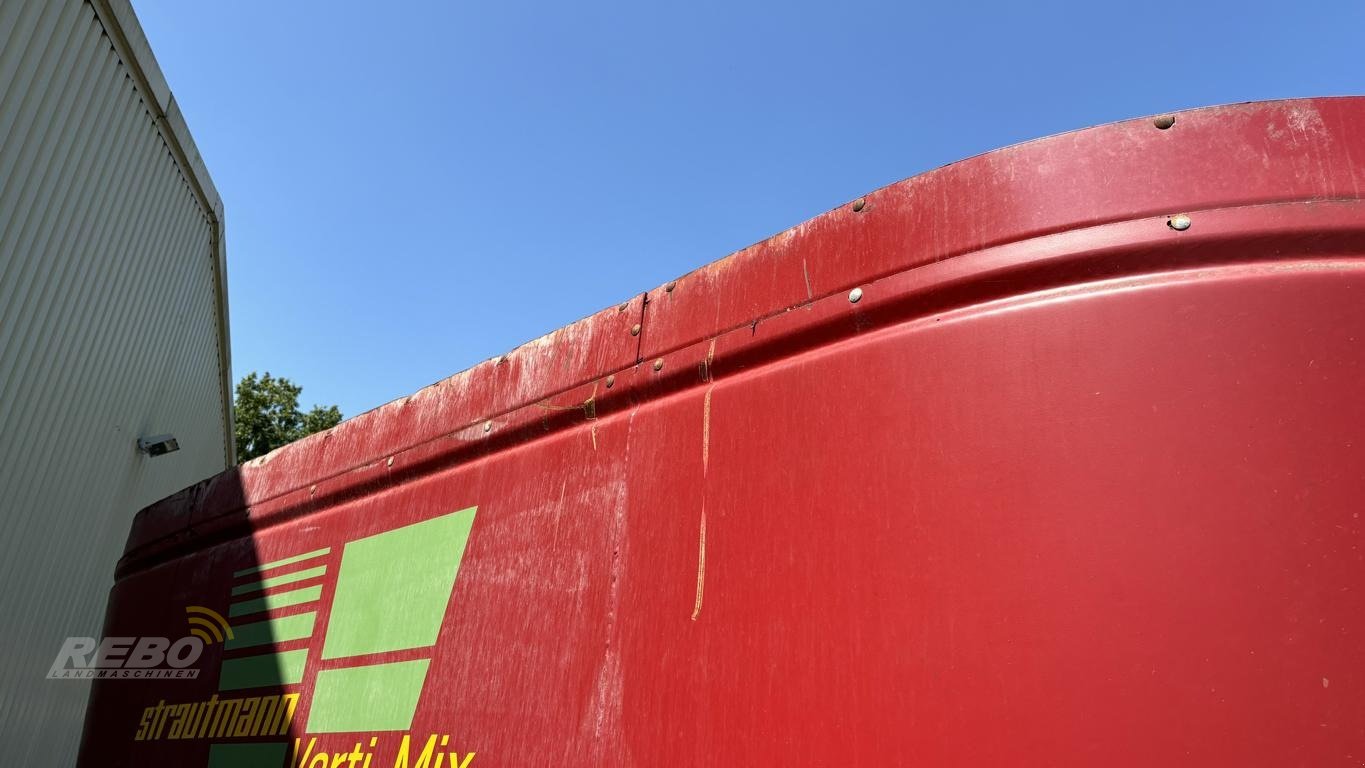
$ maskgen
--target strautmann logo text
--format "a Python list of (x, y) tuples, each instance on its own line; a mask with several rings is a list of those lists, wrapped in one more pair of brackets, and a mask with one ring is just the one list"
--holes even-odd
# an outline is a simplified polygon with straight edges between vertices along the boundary
[[(221, 632), (223, 651), (215, 694), (190, 701), (148, 700), (129, 736), (138, 743), (209, 739), (208, 768), (280, 766), (311, 768), (344, 765), (353, 768), (466, 768), (473, 763), (474, 751), (456, 750), (449, 734), (410, 732), (477, 508), (471, 508), (344, 543), (337, 554), (329, 546), (235, 571)], [(217, 637), (209, 627), (194, 624), (209, 637), (189, 636), (200, 648)], [(319, 611), (329, 573), (334, 574), (328, 611)]]

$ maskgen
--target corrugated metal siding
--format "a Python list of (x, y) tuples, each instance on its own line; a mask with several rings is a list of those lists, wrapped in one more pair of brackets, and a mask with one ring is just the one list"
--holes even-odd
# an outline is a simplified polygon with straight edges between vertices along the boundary
[[(88, 689), (86, 684), (43, 679), (65, 636), (98, 636), (112, 572), (133, 514), (140, 507), (224, 468), (226, 443), (213, 227), (91, 4), (75, 0), (0, 0), (0, 550), (0, 612), (7, 630), (0, 635), (0, 735), (9, 765), (70, 765), (79, 739)], [(179, 439), (180, 452), (152, 459), (136, 452), (137, 436), (170, 432)]]

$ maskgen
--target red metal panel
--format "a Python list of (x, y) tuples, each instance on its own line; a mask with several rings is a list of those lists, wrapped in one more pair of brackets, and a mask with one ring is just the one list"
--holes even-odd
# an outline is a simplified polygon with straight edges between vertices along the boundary
[(1361, 197), (1359, 148), (1365, 140), (1365, 99), (1351, 98), (1278, 101), (1184, 111), (1168, 129), (1157, 128), (1153, 119), (1132, 120), (1039, 140), (995, 151), (893, 184), (678, 279), (674, 291), (652, 290), (643, 355), (649, 357), (748, 323), (757, 318), (896, 272), (1008, 242), (1133, 218), (1266, 203)]
[[(312, 604), (278, 607), (231, 623), (317, 612), (315, 633), (265, 646), (306, 659), (298, 681), (220, 692), (220, 662), (261, 652), (207, 646), (200, 680), (99, 682), (91, 701), (82, 765), (207, 765), (239, 742), (296, 744), (292, 766), (365, 751), (375, 766), (397, 766), (403, 737), (420, 746), (431, 736), (471, 765), (1325, 765), (1365, 756), (1365, 561), (1361, 552), (1365, 403), (1357, 394), (1365, 366), (1365, 207), (1353, 185), (1365, 152), (1365, 99), (1265, 103), (1184, 113), (1165, 131), (1143, 120), (1046, 139), (948, 167), (868, 196), (861, 212), (837, 210), (657, 291), (559, 332), (518, 364), (515, 352), (159, 503), (140, 515), (110, 601), (107, 635), (184, 634), (184, 605), (229, 610), (247, 567), (326, 548), (329, 553), (269, 573), (327, 572), (266, 593), (321, 586)], [(339, 627), (340, 572), (356, 572), (362, 540), (473, 507), (479, 508), (433, 643), (339, 659), (323, 651)], [(391, 662), (427, 664), (415, 710), (399, 725), (321, 733), (321, 676)], [(147, 708), (230, 696), (300, 695), (289, 733), (275, 737), (135, 738)], [(389, 713), (394, 691), (376, 686), (365, 695), (365, 716)], [(1168, 225), (1176, 212), (1190, 215), (1185, 231)]]

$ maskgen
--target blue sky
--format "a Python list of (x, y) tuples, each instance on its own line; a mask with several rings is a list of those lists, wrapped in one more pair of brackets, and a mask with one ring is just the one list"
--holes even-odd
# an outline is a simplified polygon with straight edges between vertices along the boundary
[(1365, 92), (1365, 3), (1073, 3), (689, 2), (685, 3), (345, 2), (134, 0), (134, 5), (226, 205), (234, 374), (266, 369), (304, 386), (303, 403), (338, 403), (348, 417), (389, 401), (896, 180), (1011, 143), (1113, 120), (1216, 103)]

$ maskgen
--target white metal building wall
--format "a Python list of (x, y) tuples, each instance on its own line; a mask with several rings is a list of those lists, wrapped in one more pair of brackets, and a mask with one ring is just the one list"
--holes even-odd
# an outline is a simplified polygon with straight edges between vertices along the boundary
[[(218, 471), (232, 462), (220, 203), (126, 0), (0, 0), (0, 618), (0, 737), (7, 766), (70, 766), (79, 743), (88, 684), (43, 679), (65, 636), (99, 636), (113, 570), (136, 509)], [(172, 432), (181, 446), (177, 452), (152, 459), (135, 450), (138, 436)]]

